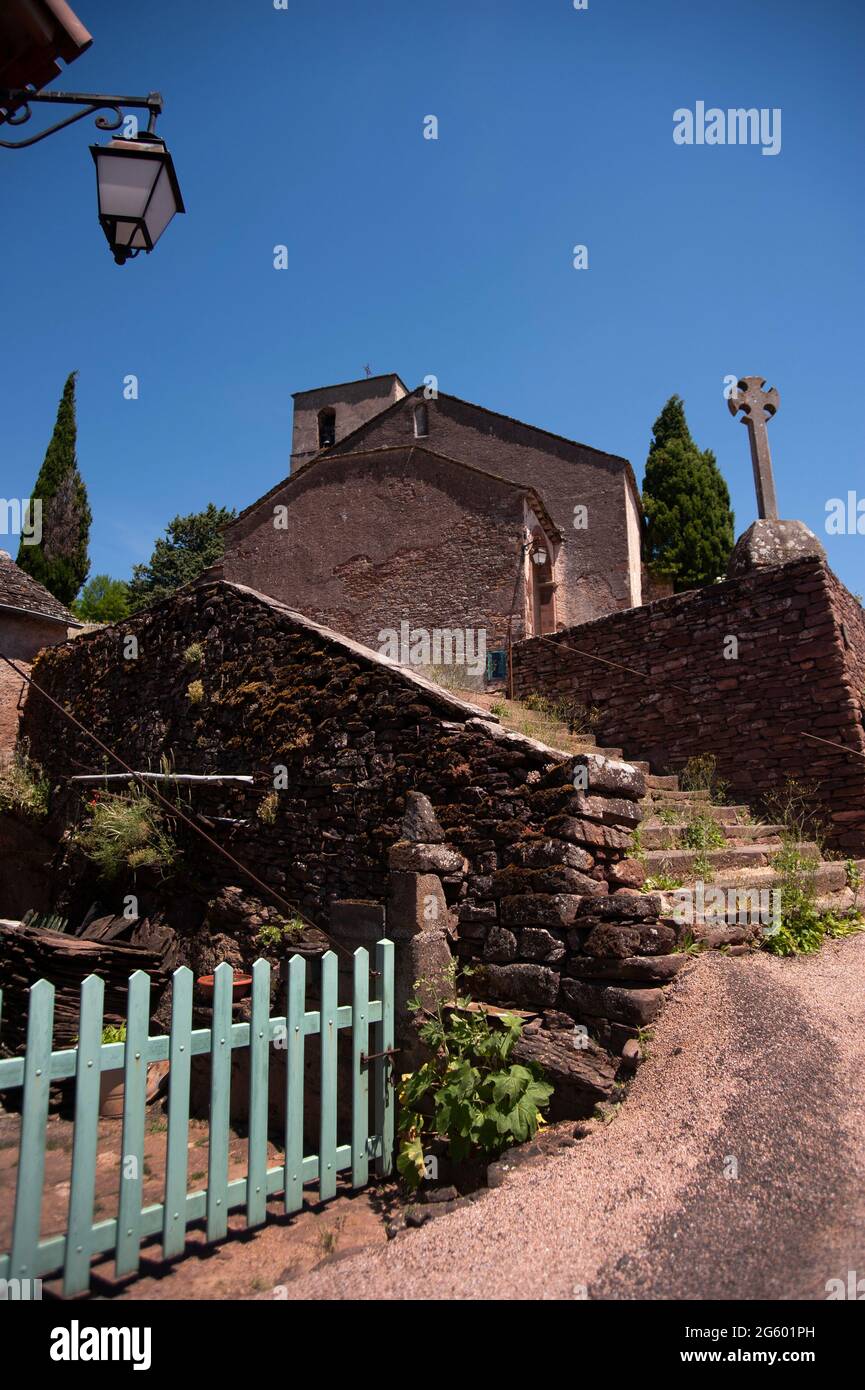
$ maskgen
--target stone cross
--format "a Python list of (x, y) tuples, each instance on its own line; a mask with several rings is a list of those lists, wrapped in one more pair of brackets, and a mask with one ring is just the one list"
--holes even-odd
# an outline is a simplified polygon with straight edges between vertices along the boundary
[(778, 512), (767, 430), (767, 420), (777, 412), (781, 397), (775, 387), (765, 391), (765, 379), (758, 376), (740, 378), (728, 399), (728, 408), (733, 416), (743, 411), (742, 422), (748, 429), (758, 508), (760, 518), (778, 520)]

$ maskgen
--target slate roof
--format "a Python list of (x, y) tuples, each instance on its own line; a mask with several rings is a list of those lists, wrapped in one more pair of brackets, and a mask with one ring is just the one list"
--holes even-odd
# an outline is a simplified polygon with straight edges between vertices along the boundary
[(83, 624), (68, 611), (46, 588), (17, 566), (6, 551), (0, 551), (0, 610), (9, 609), (32, 614), (61, 623), (68, 627), (80, 628)]

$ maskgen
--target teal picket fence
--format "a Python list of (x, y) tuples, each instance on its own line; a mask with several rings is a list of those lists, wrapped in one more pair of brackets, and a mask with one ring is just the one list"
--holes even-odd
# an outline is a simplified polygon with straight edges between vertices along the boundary
[[(281, 1194), (285, 1213), (301, 1210), (305, 1184), (317, 1183), (321, 1202), (336, 1196), (338, 1173), (350, 1170), (353, 1188), (368, 1183), (371, 1163), (380, 1177), (390, 1173), (394, 1140), (394, 1092), (391, 1067), (394, 1038), (393, 943), (384, 939), (375, 945), (375, 998), (371, 998), (369, 956), (364, 948), (354, 951), (351, 1004), (338, 1004), (338, 961), (333, 951), (322, 955), (319, 1008), (306, 1009), (306, 959), (295, 955), (288, 963), (286, 1014), (270, 1016), (271, 966), (262, 958), (253, 965), (250, 1022), (232, 1022), (233, 970), (225, 962), (215, 970), (211, 1028), (192, 1029), (193, 975), (187, 967), (174, 971), (170, 1033), (150, 1037), (150, 977), (141, 970), (129, 977), (126, 1042), (102, 1043), (104, 985), (94, 974), (82, 983), (78, 1045), (61, 1051), (52, 1051), (54, 987), (44, 978), (30, 988), (26, 1050), (23, 1057), (0, 1060), (0, 1092), (23, 1087), (17, 1180), (11, 1249), (0, 1255), (0, 1279), (11, 1291), (30, 1280), (63, 1273), (63, 1292), (69, 1296), (89, 1289), (92, 1256), (114, 1253), (116, 1277), (134, 1275), (139, 1269), (141, 1242), (159, 1237), (164, 1259), (183, 1254), (188, 1224), (205, 1220), (208, 1241), (227, 1236), (229, 1212), (244, 1207), (247, 1227), (261, 1226), (267, 1218), (267, 1199)], [(66, 1231), (40, 1238), (50, 1084), (73, 1078), (75, 1083), (71, 1177)], [(94, 1222), (101, 1072), (121, 1069), (124, 1076), (120, 1188), (116, 1217)], [(147, 1064), (168, 1061), (168, 1115), (163, 1202), (142, 1207)], [(206, 1188), (188, 1191), (188, 1146), (192, 1057), (210, 1054), (209, 1146)], [(228, 1180), (232, 1052), (249, 1048), (248, 1157), (246, 1177)], [(268, 1168), (269, 1075), (273, 1047), (285, 1049), (284, 1162)], [(305, 1039), (317, 1035), (320, 1040), (318, 1153), (304, 1154)], [(346, 1028), (351, 1034), (351, 1129), (349, 1142), (338, 1143), (338, 1034)]]

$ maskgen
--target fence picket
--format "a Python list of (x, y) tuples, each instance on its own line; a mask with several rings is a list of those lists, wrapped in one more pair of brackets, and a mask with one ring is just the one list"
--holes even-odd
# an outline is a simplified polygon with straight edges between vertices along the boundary
[(355, 1188), (362, 1187), (368, 1182), (369, 1166), (369, 1069), (365, 1058), (369, 1051), (369, 956), (365, 948), (358, 948), (354, 954), (352, 1018), (352, 1135), (351, 1139), (352, 1159), (352, 1183)]
[(300, 1211), (303, 1204), (303, 1159), (305, 1030), (306, 963), (304, 957), (294, 956), (289, 963), (287, 995), (287, 1044), (286, 1069), (284, 1209), (286, 1213)]
[[(92, 1257), (115, 1254), (117, 1276), (138, 1272), (142, 1241), (160, 1237), (166, 1259), (183, 1253), (188, 1224), (206, 1218), (209, 1241), (226, 1236), (229, 1211), (245, 1208), (250, 1228), (267, 1219), (267, 1197), (283, 1191), (286, 1212), (302, 1210), (304, 1183), (318, 1182), (321, 1201), (336, 1195), (339, 1172), (350, 1170), (356, 1188), (368, 1181), (371, 1152), (369, 1087), (373, 1086), (378, 1172), (389, 1173), (394, 1132), (390, 1057), (365, 1062), (372, 1039), (373, 1051), (386, 1052), (393, 1042), (393, 945), (385, 941), (376, 946), (378, 997), (370, 998), (369, 955), (363, 948), (355, 952), (351, 1005), (339, 1006), (339, 977), (336, 956), (328, 951), (322, 959), (320, 1008), (306, 1011), (306, 960), (298, 955), (289, 960), (286, 1017), (270, 1018), (270, 966), (264, 959), (254, 963), (251, 1022), (232, 1023), (233, 970), (224, 962), (215, 972), (212, 1027), (192, 1030), (193, 976), (185, 967), (174, 972), (170, 1036), (149, 1037), (150, 979), (139, 970), (128, 981), (126, 1043), (102, 1043), (104, 985), (95, 975), (82, 982), (78, 1047), (52, 1051), (54, 987), (44, 979), (31, 987), (25, 1055), (0, 1061), (0, 1091), (23, 1089), (19, 1169), (10, 1253), (0, 1252), (0, 1278), (24, 1281), (62, 1271), (66, 1295), (87, 1291)], [(75, 1077), (75, 1117), (67, 1230), (39, 1241), (50, 1085)], [(124, 1080), (120, 1192), (116, 1219), (93, 1220), (98, 1165), (100, 1077), (120, 1069)], [(166, 1138), (164, 1202), (142, 1208), (148, 1063), (169, 1061), (168, 1133)], [(191, 1058), (209, 1055), (211, 1067), (208, 1178), (206, 1190), (187, 1191)], [(233, 1047), (249, 1047), (249, 1119), (246, 1175), (228, 1181)], [(267, 1167), (270, 1042), (286, 1046), (285, 1165)], [(317, 1034), (321, 1043), (319, 1154), (304, 1154), (305, 1037)], [(350, 1027), (352, 1095), (350, 1143), (338, 1144), (339, 1031)]]
[[(380, 1142), (376, 1158), (376, 1171), (379, 1176), (388, 1176), (392, 1170), (395, 1124), (393, 1087), (390, 1083), (392, 1071), (392, 1058), (386, 1055), (379, 1055), (373, 1065), (375, 1129)], [(374, 1051), (379, 1054), (385, 1054), (394, 1046), (394, 993), (393, 988), (394, 946), (391, 940), (382, 940), (377, 943), (375, 956), (381, 1002), (381, 1019), (374, 1027)]]
[(127, 999), (127, 1017), (124, 1062), (124, 1101), (122, 1127), (120, 1191), (117, 1222), (116, 1277), (137, 1272), (140, 1256), (140, 1233), (143, 1181), (144, 1137), (147, 1073), (147, 1046), (149, 1039), (149, 1014), (150, 978), (144, 971), (137, 971), (130, 977)]
[(253, 966), (252, 1002), (249, 1051), (249, 1081), (250, 1087), (248, 1133), (247, 1200), (247, 1225), (251, 1227), (262, 1224), (266, 1216), (267, 1123), (268, 1119), (270, 1033), (270, 965), (265, 959), (258, 959)]
[(69, 1210), (63, 1290), (65, 1297), (86, 1291), (89, 1285), (99, 1119), (104, 981), (92, 974), (83, 981), (80, 992), (79, 1036), (77, 1046), (75, 1112)]
[(24, 1092), (15, 1211), (12, 1242), (10, 1276), (14, 1279), (28, 1279), (38, 1276), (37, 1261), (45, 1161), (45, 1128), (48, 1116), (53, 1028), (54, 988), (47, 980), (39, 980), (30, 989), (24, 1080)]
[(337, 1181), (337, 1055), (338, 961), (335, 952), (327, 951), (321, 959), (321, 1013), (320, 1036), (321, 1079), (320, 1092), (319, 1201), (328, 1200), (335, 1196)]
[(221, 1239), (226, 1235), (228, 1211), (227, 1203), (231, 1060), (231, 1009), (233, 993), (233, 969), (223, 961), (214, 973), (213, 1008), (211, 1030), (211, 1083), (207, 1202), (207, 1240)]
[(168, 1123), (166, 1153), (166, 1173), (163, 1220), (163, 1255), (167, 1260), (181, 1254), (185, 1245), (188, 1166), (189, 1105), (191, 1070), (191, 1037), (193, 986), (192, 970), (180, 966), (172, 975), (172, 1003), (169, 1050), (169, 1076)]

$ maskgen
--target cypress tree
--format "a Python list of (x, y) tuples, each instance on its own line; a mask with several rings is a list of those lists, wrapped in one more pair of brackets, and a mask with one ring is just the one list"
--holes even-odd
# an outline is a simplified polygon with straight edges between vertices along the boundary
[(723, 575), (734, 543), (734, 521), (728, 488), (711, 450), (699, 451), (689, 431), (682, 399), (676, 394), (669, 399), (654, 424), (643, 485), (643, 501), (647, 519), (646, 543), (647, 563), (654, 572), (672, 578), (676, 592), (709, 584)]
[(67, 379), (59, 405), (53, 434), (33, 490), (32, 501), (42, 503), (42, 534), (38, 544), (20, 544), (16, 564), (45, 586), (62, 604), (70, 605), (87, 577), (89, 569), (88, 548), (91, 514), (84, 483), (78, 470), (76, 452), (75, 386), (77, 373), (72, 372)]

